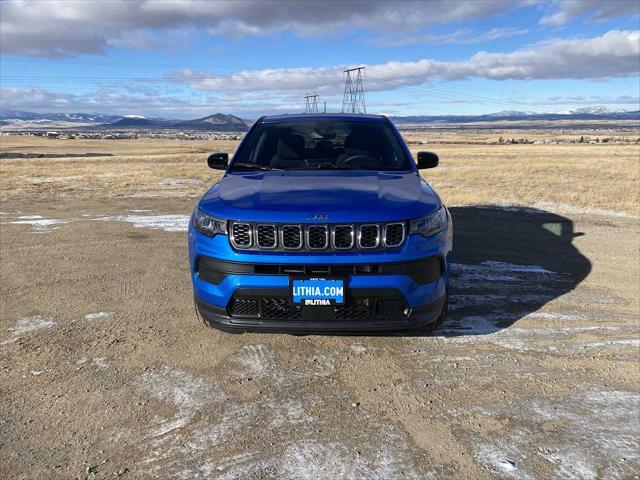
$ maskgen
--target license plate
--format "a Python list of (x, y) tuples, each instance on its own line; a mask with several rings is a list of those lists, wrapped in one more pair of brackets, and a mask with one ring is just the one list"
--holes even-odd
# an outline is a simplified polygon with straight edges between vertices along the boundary
[(344, 304), (344, 279), (307, 277), (303, 278), (292, 277), (291, 282), (291, 297), (293, 304), (297, 305), (314, 306), (322, 306), (340, 304)]

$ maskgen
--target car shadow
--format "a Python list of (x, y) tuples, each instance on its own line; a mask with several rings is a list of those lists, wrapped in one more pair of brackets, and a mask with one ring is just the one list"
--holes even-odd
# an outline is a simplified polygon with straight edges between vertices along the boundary
[(450, 305), (449, 314), (443, 325), (432, 334), (439, 336), (450, 336), (491, 334), (508, 327), (524, 317), (538, 310), (547, 303), (575, 289), (591, 271), (592, 264), (573, 244), (573, 239), (584, 234), (574, 231), (573, 222), (568, 218), (539, 209), (500, 207), (479, 205), (450, 208), (453, 222), (454, 239), (453, 258), (450, 281)]

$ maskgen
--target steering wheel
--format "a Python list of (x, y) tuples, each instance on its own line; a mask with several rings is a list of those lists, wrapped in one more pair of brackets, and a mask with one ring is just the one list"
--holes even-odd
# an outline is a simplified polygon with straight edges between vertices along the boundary
[(361, 166), (362, 164), (366, 165), (370, 163), (375, 160), (371, 157), (367, 155), (363, 154), (357, 154), (350, 156), (339, 162), (340, 165), (351, 166)]

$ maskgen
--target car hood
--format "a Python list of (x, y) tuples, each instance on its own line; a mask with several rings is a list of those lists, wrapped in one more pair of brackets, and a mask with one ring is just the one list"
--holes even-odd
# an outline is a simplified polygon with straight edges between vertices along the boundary
[(314, 221), (330, 223), (405, 220), (422, 216), (438, 208), (441, 204), (439, 197), (425, 181), (415, 172), (355, 172), (333, 171), (271, 171), (227, 174), (203, 196), (199, 204), (203, 211), (222, 218), (250, 221), (287, 222), (305, 222)]

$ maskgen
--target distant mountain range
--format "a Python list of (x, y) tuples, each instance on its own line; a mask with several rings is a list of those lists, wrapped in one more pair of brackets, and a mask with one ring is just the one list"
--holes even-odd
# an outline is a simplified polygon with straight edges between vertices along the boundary
[(117, 116), (94, 113), (90, 114), (84, 113), (38, 113), (23, 111), (3, 109), (0, 113), (0, 125), (19, 128), (38, 128), (41, 124), (42, 128), (72, 128), (76, 125), (84, 129), (88, 128), (95, 129), (160, 129), (210, 131), (246, 131), (251, 122), (230, 114), (218, 113), (194, 120), (182, 120), (159, 118), (148, 118), (138, 115)]
[(529, 111), (520, 111), (508, 110), (490, 114), (476, 115), (429, 115), (407, 116), (389, 117), (393, 122), (399, 125), (416, 124), (459, 123), (487, 122), (508, 121), (537, 120), (640, 120), (640, 110), (631, 111), (625, 110), (615, 110), (600, 106), (595, 106), (555, 112), (544, 113), (540, 113)]
[(96, 113), (89, 114), (85, 113), (36, 113), (32, 112), (6, 109), (0, 110), (0, 120), (17, 120), (42, 122), (45, 121), (59, 121), (75, 123), (110, 123), (119, 120), (122, 116), (107, 115)]
[[(117, 116), (94, 113), (39, 113), (5, 109), (0, 111), (0, 127), (21, 129), (66, 128), (99, 129), (163, 129), (193, 131), (230, 131), (239, 132), (246, 131), (252, 122), (230, 114), (218, 113), (192, 120), (181, 120), (161, 118), (148, 118), (138, 115)], [(389, 117), (393, 122), (399, 125), (434, 124), (544, 120), (640, 120), (640, 111), (614, 110), (601, 106), (593, 106), (569, 110), (543, 113), (509, 110), (484, 115), (430, 115), (396, 116)]]

